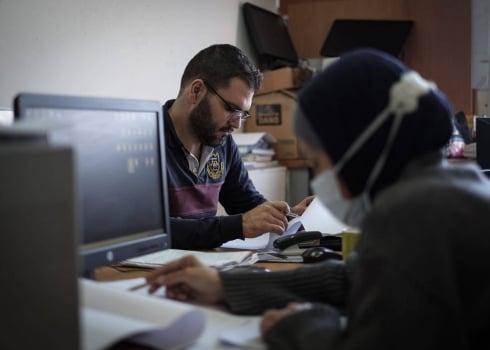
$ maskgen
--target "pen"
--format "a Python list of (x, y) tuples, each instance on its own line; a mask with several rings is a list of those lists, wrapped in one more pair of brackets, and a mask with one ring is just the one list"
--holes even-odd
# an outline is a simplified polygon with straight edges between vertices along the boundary
[(135, 291), (145, 287), (150, 286), (150, 283), (146, 282), (139, 284), (129, 288), (128, 291)]
[(287, 260), (288, 258), (288, 256), (278, 253), (274, 253), (270, 252), (266, 254), (268, 254), (274, 256), (278, 258), (285, 259)]
[(295, 213), (291, 212), (287, 213), (285, 215), (288, 219), (289, 220), (299, 217), (299, 215)]

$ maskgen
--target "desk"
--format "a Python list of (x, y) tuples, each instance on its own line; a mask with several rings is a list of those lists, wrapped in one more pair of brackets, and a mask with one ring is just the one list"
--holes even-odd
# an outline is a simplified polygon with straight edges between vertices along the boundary
[[(95, 274), (95, 279), (98, 281), (111, 281), (141, 277), (145, 277), (152, 269), (137, 267), (113, 266), (107, 266), (96, 269)], [(286, 263), (264, 262), (259, 262), (255, 264), (269, 269), (273, 271), (297, 268), (304, 264), (298, 263)]]
[[(119, 266), (107, 266), (96, 269), (95, 274), (96, 281), (110, 281), (142, 277), (146, 276), (153, 269)], [(273, 271), (274, 270), (294, 269), (302, 265), (301, 263), (277, 263), (266, 262), (262, 263), (255, 263), (258, 265), (269, 269)], [(137, 345), (130, 342), (122, 341), (110, 348), (110, 350), (148, 350), (147, 347)], [(202, 345), (201, 341), (205, 342), (202, 337), (206, 337), (208, 339), (217, 339), (218, 334), (214, 334), (212, 328), (210, 329), (211, 336), (207, 333), (203, 333), (197, 343), (190, 346), (189, 349), (200, 349)], [(233, 349), (233, 346), (220, 345), (219, 349)]]

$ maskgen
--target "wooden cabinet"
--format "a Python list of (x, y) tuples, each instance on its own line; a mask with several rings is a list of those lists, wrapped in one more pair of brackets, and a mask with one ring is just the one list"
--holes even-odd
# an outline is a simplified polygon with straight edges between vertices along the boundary
[(320, 57), (320, 49), (334, 20), (338, 18), (351, 19), (412, 19), (415, 23), (406, 45), (402, 60), (410, 67), (426, 78), (436, 82), (440, 90), (448, 96), (452, 103), (454, 111), (463, 111), (467, 114), (473, 114), (473, 105), (471, 79), (471, 1), (466, 0), (308, 0), (281, 0), (280, 10), (288, 19), (288, 25), (293, 42), (300, 58), (309, 58)]
[(253, 169), (249, 170), (249, 175), (253, 182), (257, 190), (269, 200), (274, 201), (282, 201), (286, 200), (286, 174), (287, 168), (280, 166), (276, 167)]

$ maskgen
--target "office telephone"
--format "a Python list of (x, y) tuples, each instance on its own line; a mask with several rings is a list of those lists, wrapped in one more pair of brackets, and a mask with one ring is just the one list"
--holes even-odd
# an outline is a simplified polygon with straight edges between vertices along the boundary
[[(298, 231), (296, 233), (277, 238), (273, 243), (273, 250), (268, 249), (258, 252), (259, 261), (290, 262), (306, 262), (304, 254), (308, 254), (309, 249), (322, 248), (327, 248), (332, 251), (326, 258), (341, 258), (341, 254), (336, 252), (341, 250), (341, 235), (329, 235), (323, 236), (320, 231)], [(306, 256), (306, 260), (311, 260), (311, 262), (322, 259), (309, 259), (309, 256)]]
[(322, 246), (331, 249), (335, 251), (342, 251), (342, 239), (341, 235), (322, 235), (322, 233), (318, 231), (299, 231), (295, 233), (287, 236), (277, 238), (273, 243), (274, 248), (281, 250), (285, 250), (293, 246), (300, 249), (306, 249), (312, 247), (318, 246)]
[(282, 237), (277, 238), (273, 243), (273, 247), (283, 251), (291, 247), (299, 247), (298, 245), (303, 242), (306, 242), (321, 239), (323, 235), (318, 231), (298, 231), (296, 233)]

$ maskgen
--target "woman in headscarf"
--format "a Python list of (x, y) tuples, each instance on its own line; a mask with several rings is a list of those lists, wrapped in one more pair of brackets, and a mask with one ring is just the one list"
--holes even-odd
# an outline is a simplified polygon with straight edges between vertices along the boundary
[(443, 151), (452, 133), (451, 110), (448, 101), (436, 87), (389, 55), (374, 50), (364, 49), (346, 54), (314, 78), (301, 92), (295, 118), (295, 129), (305, 154), (311, 160), (314, 174), (311, 187), (322, 203), (340, 220), (361, 230), (361, 239), (345, 263), (332, 260), (297, 269), (273, 272), (221, 272), (203, 265), (191, 257), (183, 258), (149, 274), (150, 292), (166, 285), (168, 297), (211, 304), (224, 303), (232, 312), (246, 314), (264, 313), (262, 328), (264, 339), (270, 349), (475, 349), (489, 344), (490, 318), (490, 223), (486, 215), (490, 212), (490, 183), (477, 166), (470, 164), (448, 164)]

